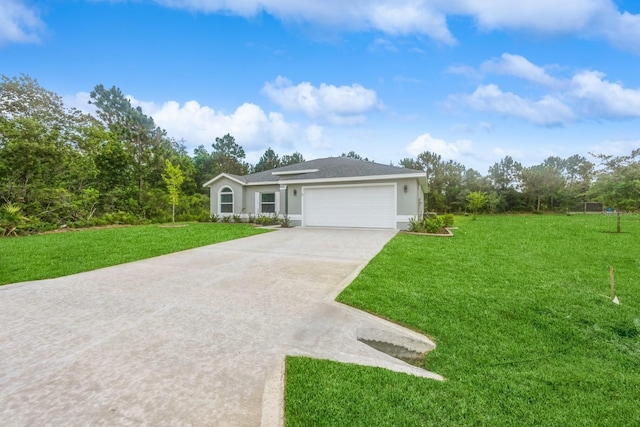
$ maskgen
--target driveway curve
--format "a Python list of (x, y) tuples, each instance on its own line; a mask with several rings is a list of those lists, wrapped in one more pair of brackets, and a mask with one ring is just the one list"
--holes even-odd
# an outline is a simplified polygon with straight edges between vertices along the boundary
[(0, 286), (0, 418), (6, 426), (56, 425), (243, 426), (275, 425), (282, 423), (282, 395), (284, 355), (299, 354), (382, 367), (431, 378), (439, 377), (376, 351), (356, 339), (357, 328), (375, 328), (399, 332), (402, 328), (332, 301), (394, 234), (393, 230), (322, 229), (292, 228), (61, 278)]

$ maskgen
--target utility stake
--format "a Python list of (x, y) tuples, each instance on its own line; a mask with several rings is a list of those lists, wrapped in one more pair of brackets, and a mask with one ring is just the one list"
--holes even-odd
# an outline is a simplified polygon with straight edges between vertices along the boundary
[(610, 281), (611, 299), (614, 300), (615, 298), (615, 292), (614, 275), (614, 271), (613, 266), (610, 266)]

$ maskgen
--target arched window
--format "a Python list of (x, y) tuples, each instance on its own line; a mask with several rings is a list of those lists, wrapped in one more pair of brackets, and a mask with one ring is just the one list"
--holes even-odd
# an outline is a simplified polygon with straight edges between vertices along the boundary
[(228, 187), (222, 187), (219, 192), (219, 213), (223, 214), (228, 213), (233, 214), (234, 211), (233, 206), (233, 190)]

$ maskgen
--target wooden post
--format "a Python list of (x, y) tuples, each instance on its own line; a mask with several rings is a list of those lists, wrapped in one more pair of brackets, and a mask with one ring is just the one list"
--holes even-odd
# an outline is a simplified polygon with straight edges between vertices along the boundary
[(614, 276), (614, 271), (613, 266), (610, 266), (610, 283), (611, 297), (612, 301), (615, 297), (615, 293)]

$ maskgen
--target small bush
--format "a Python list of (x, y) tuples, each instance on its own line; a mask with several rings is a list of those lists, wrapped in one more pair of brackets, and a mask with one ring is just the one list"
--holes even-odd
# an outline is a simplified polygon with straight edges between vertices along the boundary
[(288, 228), (292, 227), (291, 223), (291, 219), (290, 217), (285, 215), (283, 218), (279, 219), (280, 227), (284, 228)]
[(231, 221), (231, 216), (227, 215), (222, 215), (220, 218), (220, 222), (225, 223), (230, 223)]
[(21, 212), (22, 208), (20, 206), (9, 203), (0, 206), (0, 229), (2, 232), (2, 236), (17, 236), (20, 229), (26, 225), (28, 219)]
[(133, 225), (140, 224), (142, 221), (136, 216), (130, 213), (126, 212), (119, 211), (119, 212), (105, 214), (103, 217), (107, 224), (126, 224)]
[(210, 214), (206, 212), (203, 212), (198, 214), (184, 213), (176, 216), (176, 221), (187, 222), (210, 222), (211, 220)]
[(438, 233), (443, 227), (444, 229), (444, 221), (443, 217), (439, 217), (438, 216), (434, 217), (426, 218), (424, 222), (427, 233)]
[(237, 214), (233, 214), (232, 217), (231, 217), (234, 223), (241, 223), (242, 221), (241, 216)]
[(409, 226), (408, 231), (413, 232), (423, 232), (424, 228), (423, 225), (423, 221), (419, 219), (416, 217), (412, 217), (409, 221)]
[(55, 224), (48, 222), (43, 221), (36, 217), (27, 217), (26, 222), (19, 226), (17, 230), (19, 235), (23, 235), (39, 233), (54, 230), (58, 228), (60, 224)]
[(409, 231), (411, 232), (435, 234), (441, 232), (445, 227), (449, 227), (453, 225), (453, 215), (449, 214), (443, 216), (431, 215), (427, 215), (421, 220), (416, 217), (411, 218), (409, 222)]
[(278, 215), (274, 213), (270, 216), (259, 214), (255, 221), (255, 223), (258, 225), (266, 226), (279, 224)]
[(83, 228), (100, 226), (104, 226), (109, 224), (107, 220), (103, 217), (94, 217), (84, 220), (79, 220), (68, 224), (69, 227), (74, 228)]

